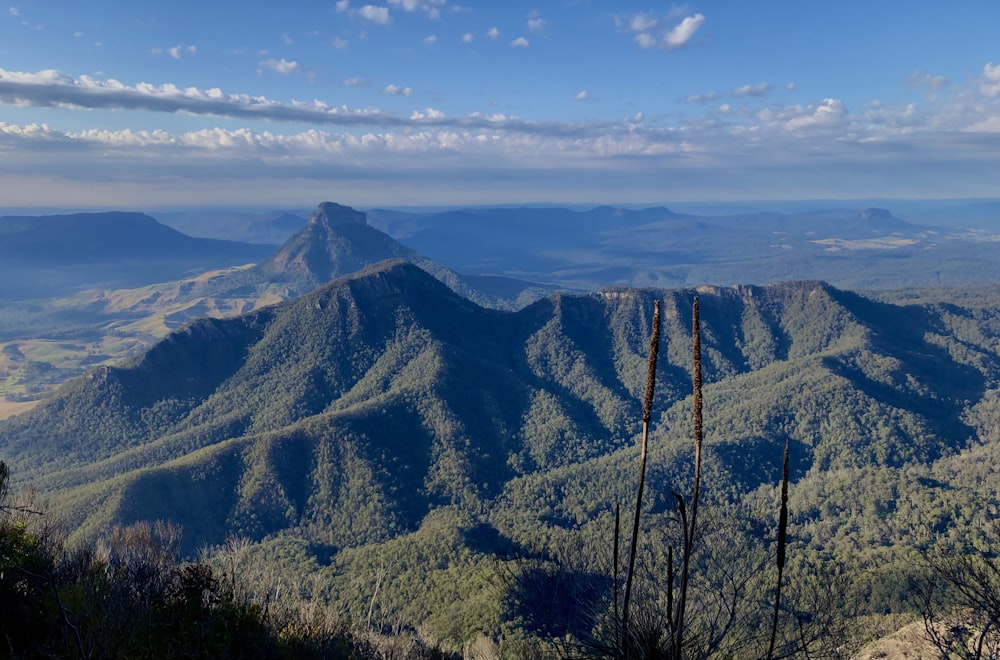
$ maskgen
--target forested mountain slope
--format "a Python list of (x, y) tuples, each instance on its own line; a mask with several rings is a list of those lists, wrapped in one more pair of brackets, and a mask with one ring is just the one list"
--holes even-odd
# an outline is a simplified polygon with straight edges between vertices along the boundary
[[(4, 401), (35, 401), (58, 384), (101, 363), (110, 363), (157, 341), (170, 331), (196, 318), (233, 316), (304, 294), (322, 284), (388, 258), (401, 258), (416, 264), (465, 297), (487, 306), (508, 309), (523, 307), (555, 288), (497, 276), (464, 276), (440, 266), (367, 224), (365, 214), (339, 204), (322, 203), (308, 223), (278, 249), (187, 237), (140, 214), (99, 214), (46, 218), (0, 218), (0, 275), (18, 272), (0, 283), (0, 300), (6, 286), (14, 299), (46, 295), (56, 296), (45, 300), (23, 300), (0, 305), (0, 418)], [(76, 289), (124, 282), (150, 282), (151, 272), (176, 277), (196, 263), (229, 264), (233, 261), (206, 261), (212, 250), (238, 249), (243, 266), (205, 272), (196, 269), (194, 276), (127, 289), (110, 288)], [(15, 248), (23, 253), (19, 261), (4, 258)], [(69, 262), (52, 262), (54, 253)], [(164, 263), (174, 270), (155, 270)], [(50, 257), (33, 259), (36, 252)], [(94, 261), (106, 254), (108, 262)]]
[(628, 494), (633, 435), (637, 431), (652, 302), (664, 299), (664, 346), (660, 356), (653, 473), (661, 495), (687, 474), (687, 453), (691, 300), (699, 295), (704, 323), (707, 423), (714, 468), (731, 493), (748, 493), (775, 480), (783, 441), (790, 438), (798, 487), (849, 472), (935, 465), (994, 441), (991, 412), (1000, 368), (1000, 317), (990, 308), (888, 305), (812, 281), (768, 286), (665, 291), (616, 289), (580, 296), (559, 294), (513, 314), (478, 308), (411, 264), (393, 260), (336, 281), (296, 300), (233, 319), (196, 321), (124, 366), (104, 367), (63, 387), (47, 403), (0, 426), (0, 454), (17, 477), (53, 494), (75, 523), (87, 530), (148, 518), (168, 518), (184, 525), (189, 549), (239, 533), (257, 539), (294, 529), (335, 548), (363, 545), (414, 531), (428, 511), (447, 504), (472, 512), (510, 502), (523, 515), (544, 501), (560, 524), (582, 524)]

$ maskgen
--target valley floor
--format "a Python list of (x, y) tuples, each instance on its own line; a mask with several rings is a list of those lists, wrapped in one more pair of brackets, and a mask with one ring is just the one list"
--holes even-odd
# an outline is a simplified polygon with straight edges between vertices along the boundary
[(0, 420), (6, 419), (14, 415), (28, 411), (37, 405), (41, 401), (8, 401), (4, 398), (0, 398)]

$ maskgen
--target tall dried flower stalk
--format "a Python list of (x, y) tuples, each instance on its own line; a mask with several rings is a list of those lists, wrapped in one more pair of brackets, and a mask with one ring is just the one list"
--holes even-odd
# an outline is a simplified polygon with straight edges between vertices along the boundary
[(786, 545), (786, 535), (788, 520), (788, 506), (787, 508), (789, 473), (789, 441), (786, 436), (784, 450), (782, 483), (781, 488), (776, 561), (777, 567), (777, 583), (770, 641), (767, 658), (772, 658), (775, 644), (780, 606), (783, 571), (785, 563)]
[(619, 590), (619, 561), (620, 539), (620, 503), (616, 502), (615, 511), (613, 549), (613, 596), (614, 618), (615, 622), (619, 622)]
[(677, 612), (673, 631), (674, 637), (673, 650), (676, 658), (681, 658), (687, 589), (690, 569), (693, 542), (700, 495), (700, 479), (703, 433), (702, 402), (702, 380), (699, 302), (697, 295), (693, 301), (692, 314), (693, 372), (693, 405), (695, 453), (694, 458), (694, 481), (690, 517), (684, 526), (684, 542), (680, 588), (677, 601)]
[(629, 615), (629, 608), (637, 548), (648, 448), (648, 435), (655, 387), (656, 369), (660, 337), (660, 302), (656, 301), (654, 308), (650, 346), (648, 355), (646, 388), (644, 393), (642, 419), (643, 426), (642, 431), (639, 480), (635, 508), (628, 566), (622, 612), (623, 634), (627, 634)]

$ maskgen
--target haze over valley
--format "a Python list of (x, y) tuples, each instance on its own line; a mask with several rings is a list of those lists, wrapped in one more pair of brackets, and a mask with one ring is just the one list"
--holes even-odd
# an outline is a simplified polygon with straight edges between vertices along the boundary
[[(638, 210), (609, 207), (578, 211), (555, 207), (476, 209), (419, 213), (375, 209), (365, 212), (326, 202), (308, 218), (285, 212), (262, 214), (219, 213), (230, 240), (188, 237), (143, 214), (108, 213), (55, 216), (1, 216), (0, 229), (4, 234), (0, 322), (0, 350), (4, 356), (1, 391), (11, 412), (22, 409), (68, 378), (139, 351), (185, 323), (203, 316), (227, 317), (298, 296), (320, 284), (388, 258), (403, 258), (420, 266), (472, 301), (499, 309), (518, 309), (553, 291), (595, 291), (608, 286), (675, 287), (702, 284), (765, 284), (793, 279), (813, 279), (854, 290), (903, 289), (990, 284), (1000, 278), (1000, 264), (991, 254), (1000, 235), (979, 226), (929, 226), (910, 223), (878, 208), (846, 208), (793, 213), (758, 212), (739, 215), (704, 216), (675, 213), (665, 206)], [(280, 246), (250, 242), (267, 230), (273, 239), (288, 235)], [(213, 212), (186, 213), (211, 227)]]

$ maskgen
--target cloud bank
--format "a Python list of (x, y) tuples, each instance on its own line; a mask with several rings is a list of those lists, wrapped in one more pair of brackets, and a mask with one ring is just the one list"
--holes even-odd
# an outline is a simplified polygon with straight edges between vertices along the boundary
[[(0, 69), (0, 104), (28, 108), (55, 108), (101, 112), (127, 110), (155, 116), (179, 113), (211, 120), (271, 122), (273, 130), (213, 127), (187, 131), (118, 129), (67, 130), (42, 123), (0, 122), (0, 195), (9, 200), (54, 189), (85, 193), (84, 181), (101, 190), (166, 190), (168, 185), (199, 188), (214, 180), (220, 195), (274, 195), (273, 187), (246, 182), (282, 181), (281, 188), (297, 195), (337, 180), (384, 196), (391, 188), (398, 199), (371, 199), (365, 203), (430, 203), (433, 190), (455, 200), (455, 185), (473, 201), (571, 200), (585, 194), (589, 201), (661, 201), (680, 194), (687, 198), (739, 198), (904, 196), (915, 189), (929, 196), (996, 196), (995, 162), (1000, 143), (1000, 65), (988, 64), (965, 84), (938, 85), (935, 100), (895, 107), (875, 101), (853, 108), (835, 97), (799, 104), (781, 104), (773, 99), (774, 84), (765, 82), (739, 87), (730, 92), (741, 102), (712, 108), (722, 97), (714, 92), (686, 97), (703, 114), (685, 118), (642, 115), (591, 121), (534, 121), (493, 112), (452, 115), (429, 107), (402, 114), (317, 100), (284, 102), (264, 97), (164, 83), (126, 85), (116, 80), (68, 75), (57, 71), (17, 72)], [(401, 85), (388, 85), (380, 90), (404, 104), (414, 91)], [(589, 100), (589, 90), (566, 91), (569, 99)], [(277, 59), (274, 70), (295, 71), (294, 62)], [(363, 79), (345, 79), (345, 86), (367, 85)]]

